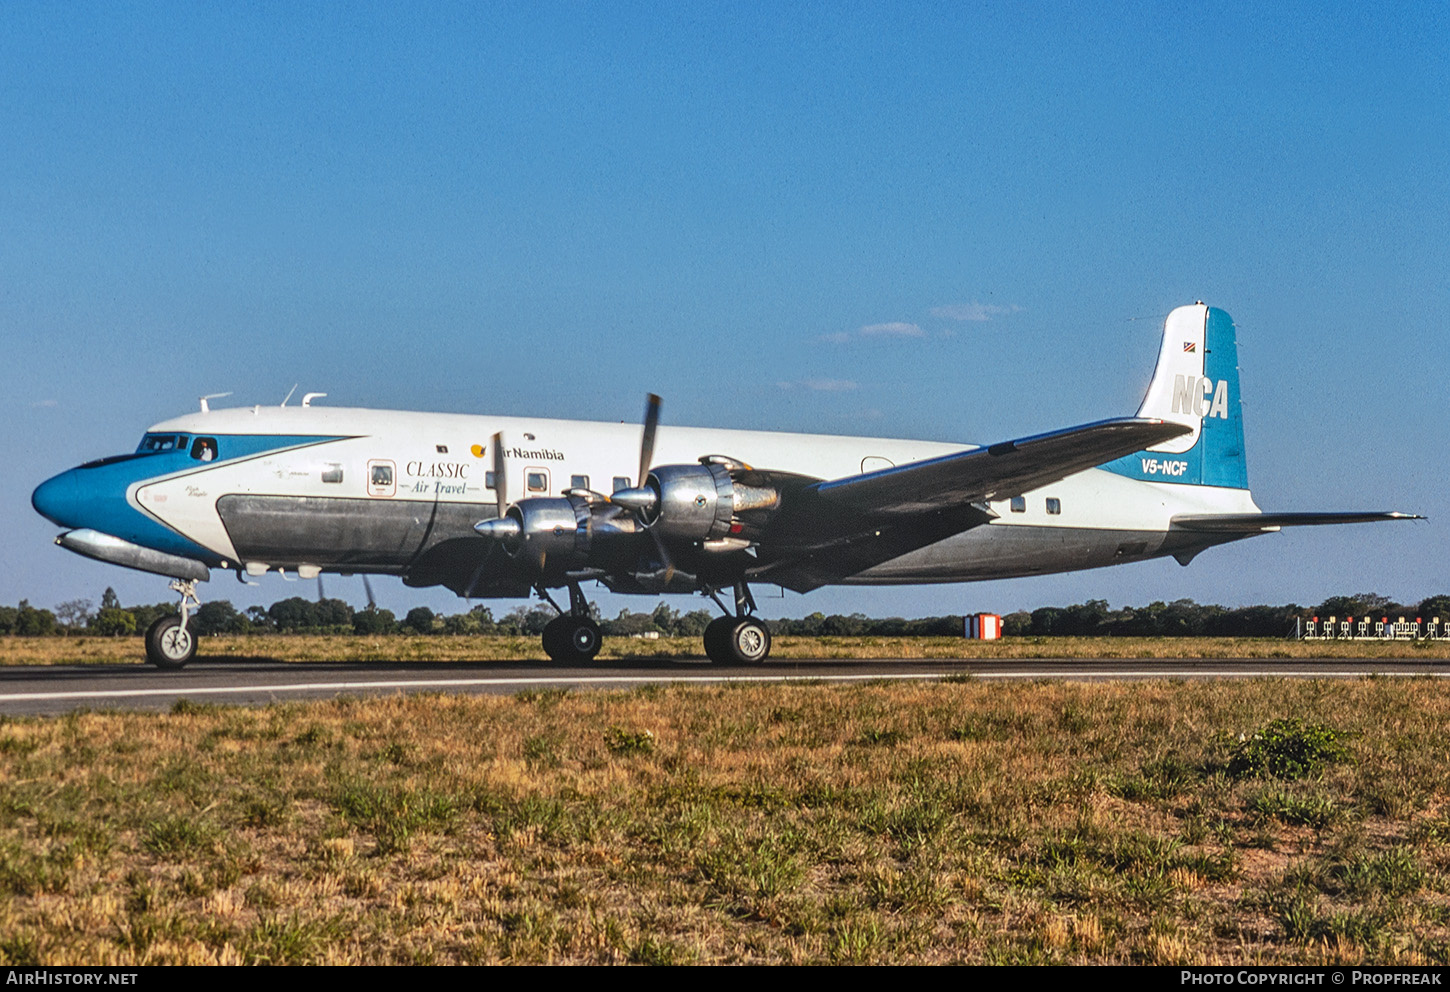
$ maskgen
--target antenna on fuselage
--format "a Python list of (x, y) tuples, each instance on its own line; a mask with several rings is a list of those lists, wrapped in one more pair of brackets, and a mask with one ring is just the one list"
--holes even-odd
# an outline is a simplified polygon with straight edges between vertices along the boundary
[(281, 407), (285, 407), (287, 403), (295, 392), (298, 387), (299, 383), (295, 383), (280, 405)]
[(209, 413), (209, 399), (222, 398), (232, 395), (231, 391), (221, 393), (209, 394), (199, 398), (200, 408), (200, 412), (205, 413)]

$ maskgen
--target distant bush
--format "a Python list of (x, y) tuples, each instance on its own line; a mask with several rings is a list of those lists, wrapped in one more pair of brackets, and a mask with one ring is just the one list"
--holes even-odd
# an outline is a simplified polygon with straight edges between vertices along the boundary
[(202, 603), (195, 616), (196, 631), (202, 635), (238, 634), (248, 632), (252, 626), (249, 620), (235, 609), (228, 600)]
[(428, 607), (419, 606), (412, 609), (407, 613), (403, 622), (403, 626), (414, 633), (423, 634), (430, 634), (434, 632), (435, 613)]
[(362, 635), (375, 635), (392, 633), (397, 626), (395, 616), (390, 610), (370, 606), (365, 609), (357, 611), (353, 614), (352, 623), (354, 633)]
[(56, 616), (51, 611), (33, 608), (27, 600), (21, 600), (14, 620), (13, 633), (20, 636), (46, 636), (57, 632)]
[(92, 633), (102, 636), (128, 636), (136, 633), (136, 618), (132, 612), (118, 608), (107, 607), (101, 609), (89, 624), (89, 629)]
[[(1008, 637), (1122, 636), (1127, 637), (1289, 637), (1297, 620), (1310, 616), (1397, 616), (1450, 619), (1450, 595), (1434, 595), (1415, 603), (1398, 604), (1374, 592), (1329, 598), (1316, 607), (1259, 605), (1229, 608), (1185, 599), (1112, 609), (1105, 600), (1011, 612), (1003, 616), (1003, 634)], [(296, 595), (266, 606), (253, 605), (240, 612), (227, 600), (202, 603), (193, 620), (201, 634), (288, 633), (390, 633), (399, 630), (460, 635), (499, 634), (513, 636), (537, 636), (557, 613), (543, 603), (517, 606), (497, 621), (487, 607), (477, 606), (464, 613), (445, 615), (421, 606), (407, 610), (401, 623), (391, 611), (373, 608), (356, 611), (341, 599), (311, 600)], [(950, 615), (909, 619), (899, 617), (871, 618), (862, 613), (828, 615), (818, 611), (802, 617), (766, 621), (773, 635), (816, 637), (872, 637), (963, 636), (963, 616)], [(120, 634), (113, 621), (97, 625), (98, 613), (82, 626), (89, 602), (75, 599), (46, 611), (22, 601), (18, 607), (0, 606), (0, 635), (43, 636), (81, 630), (91, 634)], [(647, 613), (622, 609), (614, 619), (603, 619), (595, 606), (591, 611), (605, 635), (622, 636), (655, 630), (664, 636), (699, 637), (716, 613), (703, 609), (683, 613), (661, 601)], [(101, 601), (102, 610), (123, 610), (134, 618), (133, 634), (143, 633), (158, 618), (177, 614), (176, 602), (122, 607), (111, 589)]]

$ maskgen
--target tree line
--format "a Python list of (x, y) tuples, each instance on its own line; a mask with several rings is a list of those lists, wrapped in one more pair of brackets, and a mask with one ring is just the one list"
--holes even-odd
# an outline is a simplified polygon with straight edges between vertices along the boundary
[[(1312, 608), (1298, 605), (1225, 607), (1182, 599), (1114, 610), (1104, 600), (1011, 613), (1002, 618), (1005, 636), (1286, 636), (1300, 617), (1399, 617), (1450, 620), (1450, 595), (1435, 595), (1415, 603), (1398, 603), (1372, 592), (1350, 596), (1335, 596)], [(538, 635), (556, 613), (545, 605), (519, 606), (499, 618), (482, 605), (454, 614), (436, 613), (424, 605), (411, 609), (402, 617), (375, 605), (358, 610), (342, 600), (294, 597), (239, 611), (226, 599), (202, 604), (191, 620), (201, 635), (326, 633), (331, 634)], [(107, 588), (98, 607), (84, 598), (59, 604), (53, 610), (36, 608), (23, 599), (17, 607), (0, 606), (0, 636), (137, 636), (158, 618), (176, 613), (175, 602), (122, 607), (113, 589)], [(773, 634), (805, 636), (960, 636), (963, 632), (963, 616), (953, 615), (911, 619), (816, 613), (800, 618), (767, 621)], [(649, 612), (622, 611), (613, 619), (604, 619), (591, 604), (593, 615), (608, 636), (650, 635), (699, 637), (715, 614), (705, 609), (682, 612), (661, 601)]]

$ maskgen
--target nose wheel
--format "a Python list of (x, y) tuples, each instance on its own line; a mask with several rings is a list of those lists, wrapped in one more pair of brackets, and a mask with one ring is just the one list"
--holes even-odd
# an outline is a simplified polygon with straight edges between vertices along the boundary
[(158, 668), (168, 670), (181, 669), (195, 657), (197, 646), (196, 639), (192, 631), (183, 625), (182, 617), (168, 616), (159, 619), (150, 626), (145, 637), (147, 660)]
[(158, 668), (166, 670), (179, 670), (195, 658), (197, 647), (197, 639), (188, 622), (192, 609), (200, 605), (195, 593), (195, 580), (174, 580), (169, 587), (182, 596), (178, 615), (163, 617), (157, 620), (148, 628), (145, 638), (147, 661)]

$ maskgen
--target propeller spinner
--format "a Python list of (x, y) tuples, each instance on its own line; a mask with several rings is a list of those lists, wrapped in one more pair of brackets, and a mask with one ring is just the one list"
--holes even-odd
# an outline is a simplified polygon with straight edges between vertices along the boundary
[(492, 438), (494, 488), (496, 493), (497, 515), (495, 519), (482, 521), (474, 525), (475, 531), (483, 536), (501, 540), (516, 538), (521, 534), (521, 525), (518, 521), (506, 515), (509, 504), (507, 489), (507, 465), (502, 432), (496, 432)]
[(657, 394), (649, 393), (647, 399), (641, 442), (639, 470), (636, 479), (636, 486), (617, 491), (610, 496), (610, 500), (635, 512), (641, 519), (657, 507), (660, 495), (646, 484), (651, 466), (662, 400)]

